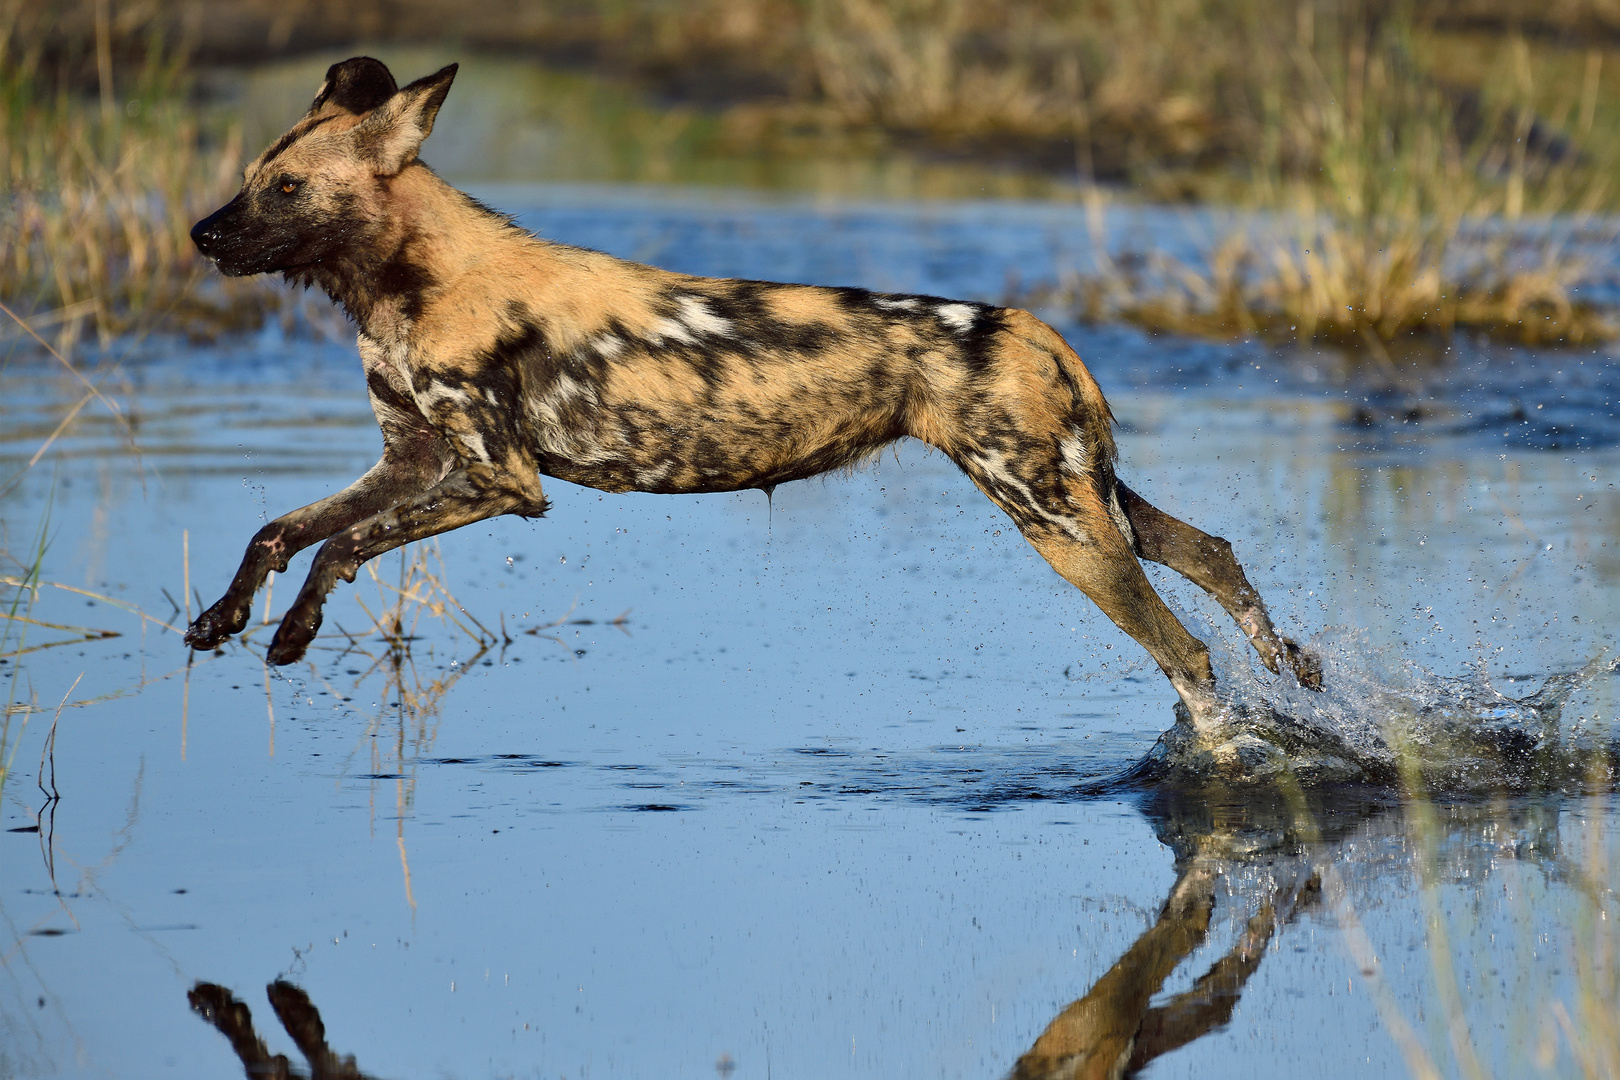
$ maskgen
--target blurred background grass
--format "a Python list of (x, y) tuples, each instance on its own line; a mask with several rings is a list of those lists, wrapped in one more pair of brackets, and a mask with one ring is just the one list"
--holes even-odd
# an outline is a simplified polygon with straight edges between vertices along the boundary
[[(330, 63), (356, 53), (378, 54), (409, 79), (453, 58), (463, 63), (457, 93), (428, 153), (452, 178), (757, 186), (842, 197), (1055, 199), (1085, 203), (1098, 223), (1112, 204), (1134, 201), (1219, 204), (1239, 211), (1196, 261), (1108, 247), (1095, 227), (1095, 269), (1004, 298), (1171, 332), (1344, 343), (1383, 360), (1397, 343), (1469, 329), (1534, 344), (1572, 344), (1613, 337), (1612, 315), (1578, 300), (1584, 268), (1572, 237), (1603, 235), (1620, 200), (1620, 0), (777, 0), (500, 0), (456, 5), (426, 0), (210, 0), (0, 0), (0, 298), (25, 324), (0, 328), (12, 343), (38, 333), (67, 358), (77, 345), (154, 332), (209, 337), (283, 319), (296, 328), (333, 317), (268, 281), (224, 281), (194, 255), (189, 226), (232, 195), (244, 160), (296, 119)], [(1613, 903), (1610, 850), (1594, 846), (1580, 981), (1568, 1034), (1586, 1076), (1615, 1074), (1617, 977), (1611, 937), (1596, 929)], [(32, 546), (0, 544), (0, 567), (10, 578), (0, 651), (20, 653), (43, 563), (45, 526)], [(0, 782), (18, 746), (9, 718), (25, 706), (13, 666), (0, 731)]]
[(156, 329), (211, 335), (291, 314), (285, 293), (204, 273), (185, 236), (191, 223), (231, 194), (243, 159), (293, 121), (330, 61), (367, 51), (415, 72), (401, 57), (463, 60), (462, 94), (485, 138), (453, 148), (458, 176), (767, 186), (841, 195), (1022, 197), (1219, 203), (1258, 211), (1189, 265), (1146, 252), (1099, 252), (1097, 272), (1007, 299), (1065, 307), (1078, 316), (1196, 334), (1334, 340), (1378, 349), (1409, 335), (1447, 335), (1459, 326), (1532, 343), (1584, 342), (1613, 336), (1608, 320), (1576, 297), (1582, 266), (1553, 220), (1582, 227), (1620, 199), (1611, 179), (1620, 151), (1620, 0), (1024, 0), (501, 0), (476, 6), (405, 0), (323, 5), (303, 0), (2, 0), (0, 25), (0, 298), (60, 342)]

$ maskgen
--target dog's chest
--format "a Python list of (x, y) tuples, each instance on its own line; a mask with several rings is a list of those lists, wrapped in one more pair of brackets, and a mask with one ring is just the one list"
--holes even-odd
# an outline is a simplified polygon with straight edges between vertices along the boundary
[(368, 383), (378, 380), (402, 400), (410, 401), (414, 396), (404, 347), (391, 347), (363, 332), (358, 337), (358, 350)]

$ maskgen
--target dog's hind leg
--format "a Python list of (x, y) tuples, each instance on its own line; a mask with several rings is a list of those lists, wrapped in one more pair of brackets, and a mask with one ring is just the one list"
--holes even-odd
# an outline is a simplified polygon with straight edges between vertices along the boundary
[(1116, 479), (1119, 502), (1132, 531), (1137, 555), (1166, 566), (1192, 581), (1219, 602), (1244, 631), (1268, 669), (1280, 674), (1280, 664), (1286, 664), (1302, 686), (1320, 691), (1323, 677), (1318, 659), (1293, 641), (1277, 635), (1261, 597), (1248, 581), (1227, 540), (1206, 533), (1157, 509)]
[(1200, 725), (1214, 712), (1213, 677), (1208, 646), (1187, 631), (1155, 591), (1123, 537), (1110, 524), (1089, 536), (1077, 538), (1048, 528), (1021, 526), (1025, 537), (1059, 574), (1078, 588), (1116, 624), (1149, 652)]
[(977, 486), (1010, 516), (1031, 545), (1068, 581), (1077, 587), (1117, 625), (1147, 650), (1172, 684), (1201, 729), (1215, 722), (1218, 707), (1213, 694), (1214, 680), (1208, 647), (1186, 630), (1153, 589), (1129, 543), (1102, 500), (1093, 476), (1060, 470), (1059, 463), (1027, 459), (1015, 467), (997, 452), (970, 451), (953, 455)]

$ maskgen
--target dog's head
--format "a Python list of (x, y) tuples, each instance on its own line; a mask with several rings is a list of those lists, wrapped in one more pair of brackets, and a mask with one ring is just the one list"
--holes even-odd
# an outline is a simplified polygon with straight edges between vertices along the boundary
[(306, 115), (245, 169), (242, 189), (229, 203), (195, 225), (190, 235), (202, 254), (215, 260), (223, 274), (235, 276), (277, 271), (296, 271), (322, 263), (365, 237), (385, 217), (389, 180), (414, 163), (451, 85), (458, 65), (452, 64), (399, 90), (385, 64), (368, 57), (357, 57), (331, 66)]

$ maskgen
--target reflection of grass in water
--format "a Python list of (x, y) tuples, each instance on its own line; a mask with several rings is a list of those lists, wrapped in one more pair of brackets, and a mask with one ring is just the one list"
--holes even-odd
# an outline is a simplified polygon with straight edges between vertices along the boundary
[[(1616, 921), (1620, 919), (1620, 896), (1616, 890), (1613, 829), (1616, 808), (1606, 762), (1593, 765), (1591, 790), (1576, 828), (1585, 844), (1568, 845), (1553, 825), (1547, 828), (1547, 881), (1563, 884), (1576, 910), (1568, 928), (1569, 952), (1563, 959), (1574, 967), (1576, 977), (1570, 999), (1543, 994), (1516, 994), (1507, 989), (1494, 1001), (1458, 974), (1459, 954), (1450, 937), (1454, 921), (1442, 901), (1443, 863), (1439, 845), (1451, 807), (1426, 797), (1415, 764), (1407, 760), (1405, 780), (1415, 795), (1407, 805), (1428, 928), (1427, 941), (1434, 991), (1441, 1009), (1430, 1041), (1443, 1047), (1433, 1055), (1442, 1062), (1449, 1058), (1456, 1073), (1468, 1077), (1492, 1077), (1492, 1055), (1474, 1032), (1492, 1027), (1508, 1031), (1519, 1046), (1532, 1046), (1534, 1066), (1541, 1072), (1596, 1078), (1620, 1076), (1620, 958), (1616, 954)], [(1511, 967), (1521, 987), (1556, 961), (1546, 934), (1546, 913), (1532, 902), (1530, 887), (1507, 891), (1516, 906), (1519, 932), (1474, 953), (1470, 967), (1478, 973)], [(1568, 1052), (1571, 1064), (1560, 1067), (1560, 1045)], [(1508, 817), (1507, 805), (1494, 806), (1497, 817)], [(1460, 920), (1464, 934), (1474, 929), (1466, 917)], [(1558, 821), (1569, 821), (1576, 816), (1566, 811)], [(1496, 1016), (1486, 1002), (1503, 1010)], [(1477, 930), (1469, 936), (1479, 944)]]
[[(458, 602), (448, 587), (437, 541), (410, 544), (401, 550), (397, 580), (385, 580), (374, 559), (365, 566), (379, 594), (373, 605), (356, 596), (371, 625), (355, 634), (338, 626), (337, 634), (323, 637), (343, 639), (333, 664), (359, 662), (343, 669), (353, 680), (348, 695), (337, 689), (312, 658), (309, 663), (311, 674), (337, 700), (348, 701), (380, 675), (377, 703), (358, 744), (368, 748), (375, 820), (375, 782), (389, 778), (394, 783), (396, 835), (406, 902), (415, 910), (404, 821), (413, 804), (416, 784), (415, 761), (433, 745), (445, 698), (460, 679), (496, 642), (496, 638)], [(413, 654), (413, 645), (426, 637), (423, 619), (429, 619), (454, 633), (466, 636), (477, 649), (468, 660), (453, 659), (436, 674), (423, 674)], [(268, 668), (266, 690), (273, 742), (274, 716), (269, 700)], [(271, 600), (267, 590), (265, 609), (268, 615)], [(379, 737), (388, 729), (392, 739)]]
[(446, 584), (442, 557), (437, 541), (410, 545), (401, 555), (398, 583), (385, 582), (378, 572), (375, 560), (366, 564), (366, 569), (377, 586), (381, 602), (376, 614), (360, 599), (360, 604), (372, 621), (372, 626), (361, 633), (360, 638), (375, 632), (396, 652), (416, 638), (416, 631), (422, 617), (429, 616), (455, 628), (480, 646), (480, 653), (495, 641), (495, 637), (454, 598)]
[[(410, 544), (401, 549), (397, 579), (387, 581), (374, 560), (364, 565), (378, 593), (372, 604), (357, 595), (355, 600), (371, 624), (354, 632), (333, 621), (334, 632), (318, 635), (307, 663), (311, 676), (338, 702), (354, 701), (363, 687), (381, 677), (381, 690), (375, 692), (378, 709), (366, 733), (370, 739), (385, 716), (397, 716), (400, 725), (394, 763), (399, 766), (431, 745), (445, 697), (461, 676), (499, 640), (460, 604), (448, 587), (437, 541)], [(430, 639), (426, 619), (457, 636), (464, 635), (476, 649), (470, 659), (452, 658), (439, 674), (423, 675), (413, 647)], [(275, 581), (273, 575), (266, 589), (263, 621), (242, 636), (244, 642), (274, 624), (270, 615)], [(354, 680), (347, 691), (337, 689), (335, 672), (340, 669)], [(430, 643), (424, 662), (431, 662), (436, 650)]]
[[(5, 535), (0, 533), (0, 588), (13, 590), (0, 604), (0, 659), (9, 662), (4, 710), (0, 718), (0, 792), (4, 787), (30, 715), (41, 710), (31, 684), (26, 702), (19, 693), (26, 673), (23, 657), (49, 649), (121, 636), (119, 631), (78, 626), (34, 618), (33, 611), (42, 591), (49, 589), (76, 594), (131, 613), (141, 621), (177, 633), (177, 628), (122, 600), (89, 590), (44, 579), (43, 568), (51, 537), (50, 522), (52, 499), (48, 497), (32, 542), (21, 555), (8, 549)], [(86, 390), (21, 470), (0, 484), (0, 497), (10, 492), (37, 466), (92, 401), (99, 401), (124, 429), (131, 450), (139, 456), (133, 430), (120, 407), (105, 397), (91, 380), (85, 377), (62, 352), (40, 339), (36, 332), (1, 304), (0, 309), (38, 342)], [(171, 674), (142, 678), (133, 686), (77, 701), (69, 700), (83, 674), (76, 678), (56, 709), (46, 741), (54, 778), (54, 737), (64, 707), (81, 707), (136, 691)], [(54, 786), (47, 792), (43, 781), (45, 760), (42, 755), (40, 785), (50, 806), (55, 802)], [(51, 632), (49, 641), (29, 641), (30, 627)], [(20, 716), (15, 732), (12, 724)]]
[[(416, 783), (415, 762), (432, 749), (445, 701), (456, 684), (494, 648), (513, 645), (503, 615), (494, 632), (462, 605), (448, 585), (437, 540), (411, 544), (401, 549), (397, 575), (390, 580), (378, 567), (379, 559), (364, 564), (377, 593), (374, 602), (355, 596), (370, 624), (355, 632), (333, 622), (334, 632), (318, 636), (307, 662), (311, 677), (337, 702), (372, 700), (368, 721), (358, 740), (368, 756), (375, 819), (375, 783), (390, 780), (394, 786), (396, 837), (407, 904), (415, 908), (404, 822), (413, 805)], [(436, 665), (435, 627), (454, 641), (464, 637), (474, 651), (467, 657), (452, 656), (446, 664)], [(553, 622), (518, 632), (544, 638), (567, 650), (565, 642), (544, 632), (569, 622), (573, 607)], [(243, 635), (244, 641), (271, 623), (273, 576), (265, 598), (263, 622)], [(270, 730), (270, 753), (274, 753), (274, 709), (270, 696), (270, 672), (265, 668), (266, 707)], [(627, 612), (608, 622), (624, 631)], [(342, 690), (338, 672), (351, 681)], [(417, 652), (427, 646), (420, 663)]]
[[(1577, 817), (1569, 810), (1511, 804), (1503, 797), (1484, 804), (1439, 802), (1423, 793), (1421, 771), (1409, 755), (1403, 766), (1409, 792), (1401, 804), (1423, 909), (1432, 998), (1421, 1003), (1429, 1025), (1425, 1038), (1411, 1013), (1395, 997), (1386, 974), (1387, 963), (1368, 934), (1335, 861), (1320, 866), (1325, 895), (1361, 981), (1412, 1075), (1428, 1080), (1454, 1075), (1471, 1078), (1524, 1074), (1526, 1065), (1543, 1074), (1595, 1078), (1620, 1075), (1620, 967), (1614, 924), (1620, 917), (1620, 895), (1616, 892), (1612, 792), (1587, 797), (1587, 811), (1578, 817), (1582, 843), (1574, 846), (1560, 837), (1561, 825)], [(1487, 876), (1537, 871), (1540, 877), (1506, 885), (1499, 894), (1513, 909), (1517, 933), (1485, 936), (1474, 917), (1476, 901), (1465, 901), (1466, 916), (1449, 914), (1442, 890), (1462, 886), (1474, 893), (1488, 886)], [(1300, 788), (1285, 781), (1281, 785), (1300, 834), (1320, 843), (1321, 832)], [(1569, 997), (1560, 999), (1549, 992), (1562, 935), (1576, 976)], [(1534, 903), (1548, 885), (1560, 885), (1573, 914), (1550, 934), (1548, 919), (1562, 911)], [(1505, 1045), (1485, 1046), (1480, 1032), (1504, 1031)], [(1471, 956), (1459, 952), (1453, 929), (1474, 945)], [(1594, 775), (1594, 791), (1606, 787), (1607, 771)], [(1511, 1055), (1505, 1063), (1496, 1056), (1497, 1048)], [(1457, 830), (1478, 835), (1459, 839)]]
[(1586, 867), (1575, 879), (1582, 902), (1575, 953), (1577, 984), (1573, 1013), (1560, 1001), (1550, 1009), (1583, 1075), (1591, 1079), (1620, 1076), (1620, 951), (1617, 947), (1616, 923), (1620, 923), (1620, 904), (1617, 900), (1614, 843), (1606, 843), (1601, 823), (1613, 817), (1615, 809), (1612, 795), (1598, 802), (1599, 823), (1587, 822)]
[[(24, 669), (18, 658), (29, 650), (27, 638), (29, 626), (38, 624), (30, 616), (35, 601), (49, 535), (49, 509), (41, 518), (30, 559), (19, 577), (6, 579), (8, 585), (15, 580), (14, 591), (0, 616), (0, 657), (11, 660), (8, 674), (4, 713), (0, 720), (0, 793), (10, 774), (19, 744), (30, 714), (36, 710), (37, 702), (30, 686), (28, 701), (19, 700)], [(0, 559), (14, 561), (10, 553), (0, 547)], [(21, 716), (16, 732), (12, 730), (13, 718)]]

